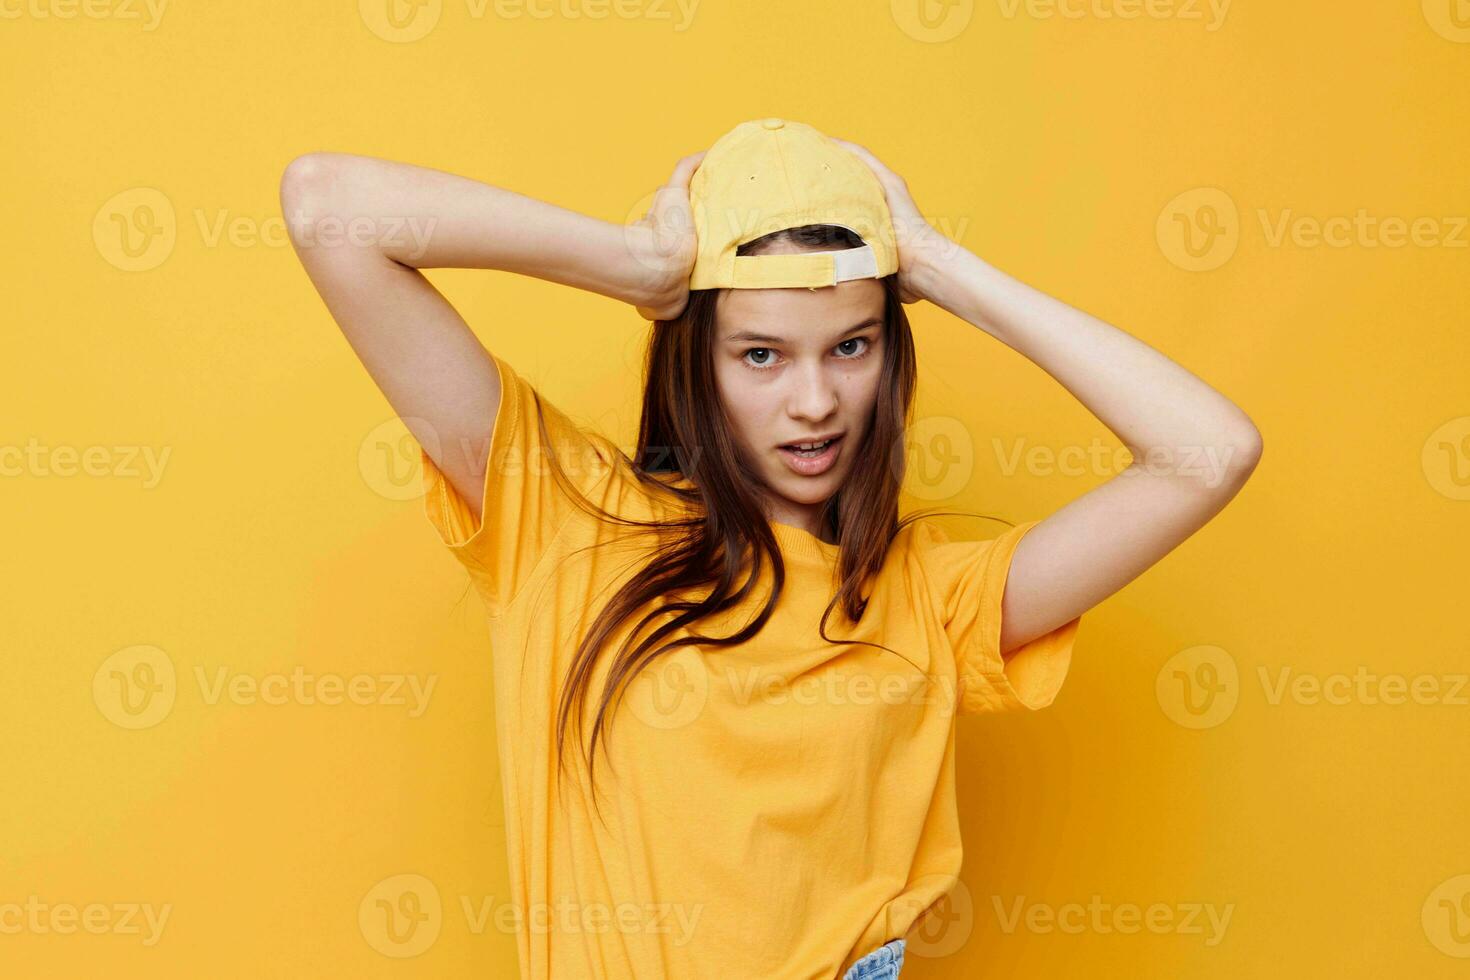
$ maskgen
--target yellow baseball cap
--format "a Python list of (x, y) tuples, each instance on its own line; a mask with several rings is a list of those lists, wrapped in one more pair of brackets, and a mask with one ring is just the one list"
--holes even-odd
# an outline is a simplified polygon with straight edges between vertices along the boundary
[[(689, 289), (739, 288), (821, 287), (852, 279), (879, 278), (897, 272), (898, 260), (891, 217), (881, 185), (866, 163), (808, 124), (777, 118), (744, 121), (712, 144), (691, 179), (689, 194), (699, 248), (689, 281)], [(856, 233), (866, 244), (859, 248), (818, 252), (737, 256), (739, 245), (777, 231), (811, 224), (835, 224)]]

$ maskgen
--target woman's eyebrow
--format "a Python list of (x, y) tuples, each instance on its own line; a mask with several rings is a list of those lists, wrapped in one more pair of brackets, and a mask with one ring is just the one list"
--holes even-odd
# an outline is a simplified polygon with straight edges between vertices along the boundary
[[(754, 342), (780, 344), (785, 342), (785, 338), (776, 336), (747, 331), (743, 331), (726, 337), (726, 342)], [(872, 326), (881, 324), (881, 318), (875, 316), (867, 319), (846, 329), (840, 336), (844, 337), (852, 333)]]

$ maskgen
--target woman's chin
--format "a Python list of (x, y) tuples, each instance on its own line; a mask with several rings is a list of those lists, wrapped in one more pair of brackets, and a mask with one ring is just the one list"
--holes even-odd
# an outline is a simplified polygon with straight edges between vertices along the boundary
[(788, 472), (779, 475), (772, 485), (783, 498), (793, 504), (808, 506), (818, 506), (826, 502), (836, 491), (840, 485), (840, 474), (833, 470), (819, 476), (803, 477)]

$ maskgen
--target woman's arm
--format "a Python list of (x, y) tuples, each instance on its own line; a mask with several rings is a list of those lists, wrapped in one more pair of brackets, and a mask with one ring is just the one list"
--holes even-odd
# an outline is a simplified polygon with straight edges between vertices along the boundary
[(1262, 437), (1248, 416), (1230, 400), (1174, 361), (1131, 335), (1012, 278), (941, 235), (920, 217), (904, 181), (856, 144), (840, 141), (869, 164), (884, 186), (900, 241), (900, 276), (907, 296), (927, 299), (962, 318), (1029, 358), (1064, 386), (1120, 439), (1135, 459), (1124, 471), (1048, 516), (1023, 538), (1014, 553), (1003, 600), (1001, 648), (1004, 655), (1072, 620), (1127, 584), (1198, 530), (1240, 490), (1261, 458)]
[(448, 267), (494, 269), (520, 273), (589, 290), (634, 304), (646, 318), (672, 317), (683, 307), (694, 249), (692, 226), (688, 221), (687, 182), (703, 154), (683, 158), (641, 222), (621, 227), (504, 189), (437, 170), (365, 156), (320, 152), (298, 157), (287, 166), (280, 183), (281, 206), (296, 253), (344, 335), (393, 408), (478, 518), (487, 454), (500, 394), (499, 377), (486, 351), (464, 320), (418, 269)]

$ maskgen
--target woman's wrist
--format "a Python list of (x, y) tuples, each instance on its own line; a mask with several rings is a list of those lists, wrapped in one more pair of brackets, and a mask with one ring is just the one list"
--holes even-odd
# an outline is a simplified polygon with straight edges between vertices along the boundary
[(984, 265), (983, 261), (957, 242), (937, 235), (920, 243), (916, 243), (906, 251), (911, 258), (911, 268), (906, 272), (910, 287), (919, 297), (962, 318), (968, 319), (963, 312), (967, 264), (973, 277), (974, 264)]
[(626, 294), (622, 298), (640, 308), (661, 308), (674, 301), (687, 292), (692, 256), (687, 253), (693, 246), (692, 239), (686, 242), (672, 241), (667, 236), (661, 237), (653, 228), (643, 224), (629, 224), (618, 229), (622, 240), (622, 252), (616, 264)]

